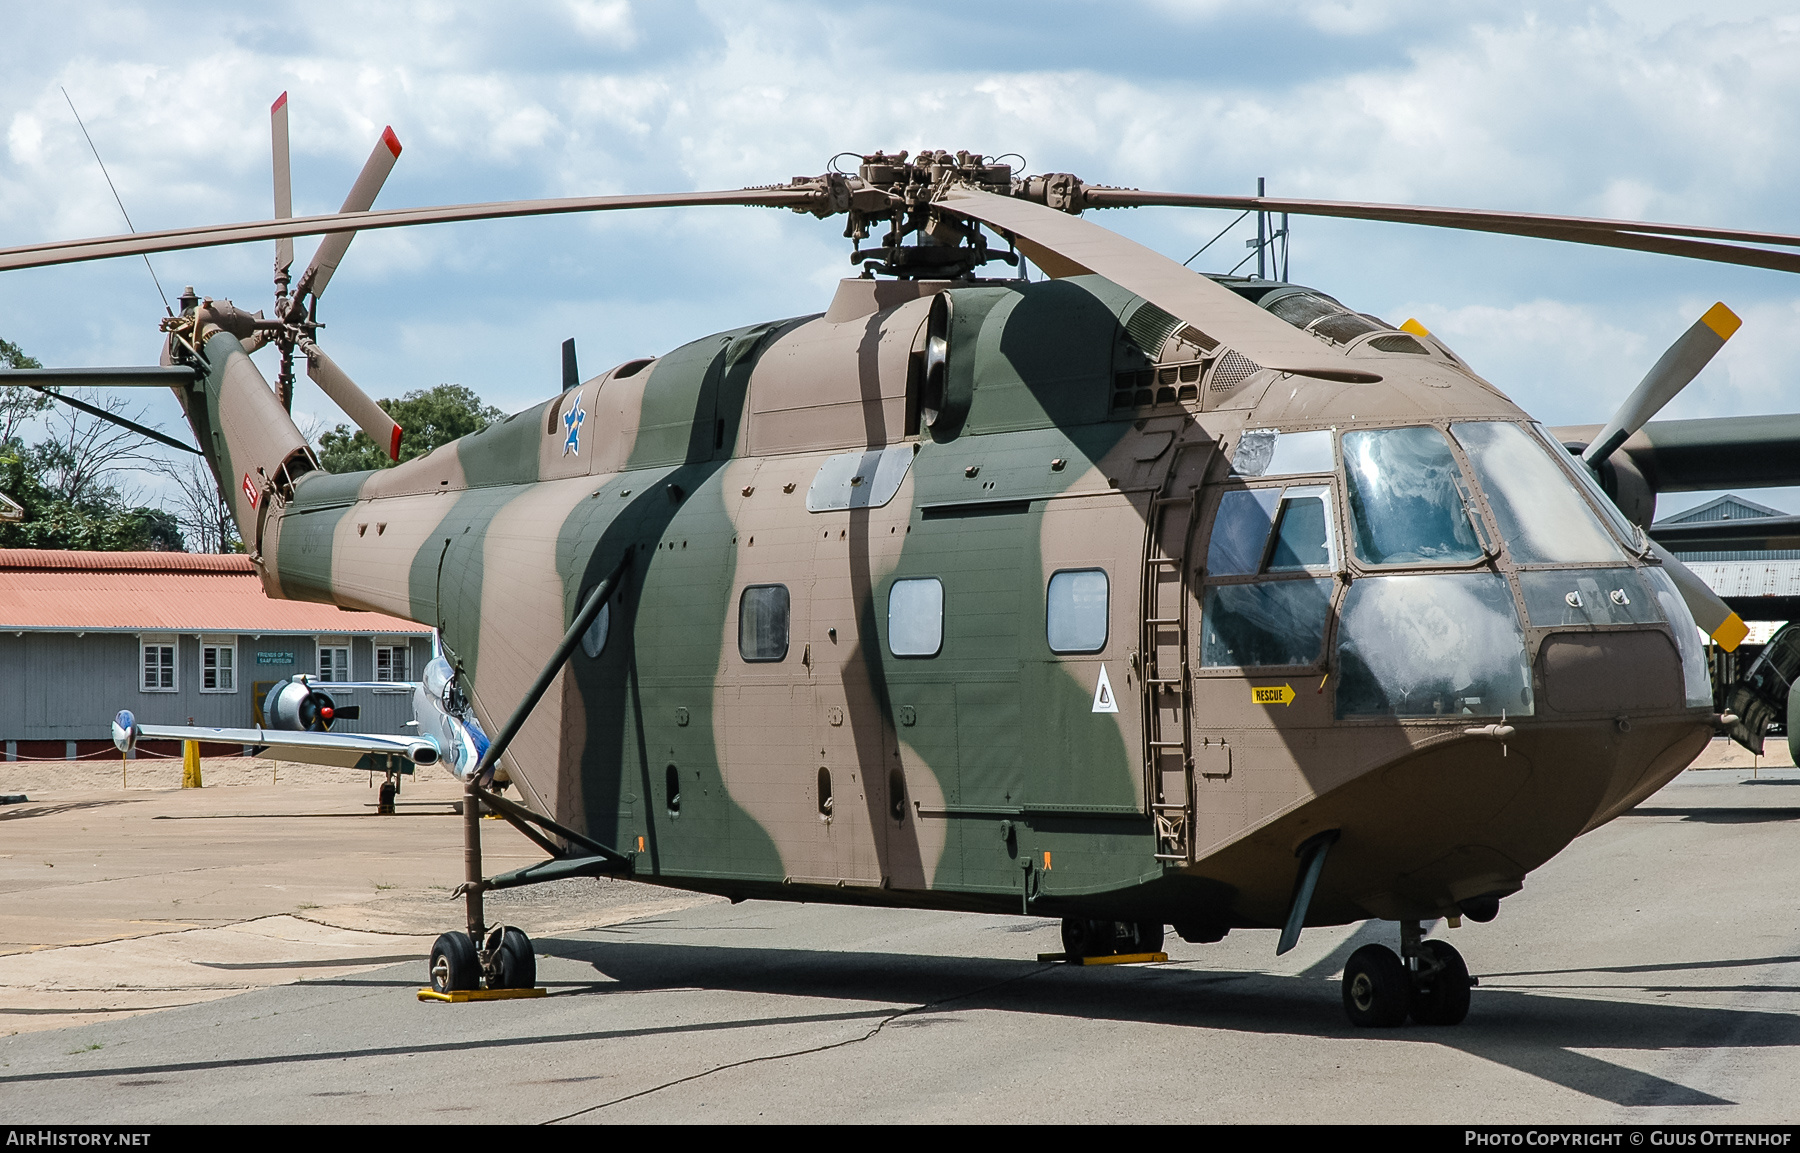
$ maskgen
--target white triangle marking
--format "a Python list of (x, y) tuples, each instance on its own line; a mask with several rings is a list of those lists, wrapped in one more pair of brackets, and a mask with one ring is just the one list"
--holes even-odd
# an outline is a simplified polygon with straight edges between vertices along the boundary
[(1092, 708), (1092, 713), (1119, 713), (1118, 704), (1103, 663), (1100, 667)]

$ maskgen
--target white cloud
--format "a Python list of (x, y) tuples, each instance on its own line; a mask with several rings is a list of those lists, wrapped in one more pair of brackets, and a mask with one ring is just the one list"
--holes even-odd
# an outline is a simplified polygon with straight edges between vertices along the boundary
[[(69, 86), (140, 228), (263, 216), (269, 209), (267, 102), (290, 90), (297, 209), (335, 208), (382, 125), (393, 123), (405, 147), (382, 205), (771, 183), (817, 170), (842, 149), (964, 147), (1024, 153), (1033, 168), (1146, 187), (1243, 191), (1262, 173), (1275, 194), (1399, 200), (1800, 229), (1790, 190), (1800, 178), (1800, 25), (1778, 5), (1628, 5), (1535, 11), (1490, 4), (1453, 14), (1427, 3), (1302, 0), (1271, 6), (1201, 0), (1095, 10), (1072, 4), (998, 10), (1011, 40), (992, 39), (982, 5), (651, 5), (599, 2), (504, 9), (424, 2), (372, 7), (324, 0), (196, 27), (152, 21), (130, 5), (96, 6), (76, 21), (26, 13), (0, 86), (7, 164), (0, 172), (0, 235), (9, 243), (118, 231), (117, 213), (56, 87)], [(333, 355), (383, 396), (447, 380), (478, 381), (502, 407), (521, 408), (550, 387), (556, 343), (577, 334), (585, 363), (609, 362), (759, 317), (819, 309), (847, 264), (840, 226), (779, 212), (697, 211), (422, 229), (358, 239), (325, 304)], [(1712, 299), (1726, 298), (1747, 318), (1745, 329), (1670, 413), (1800, 409), (1789, 369), (1800, 350), (1800, 285), (1781, 275), (1398, 227), (1295, 219), (1295, 273), (1361, 309), (1418, 316), (1532, 411), (1555, 423), (1602, 420), (1660, 352)], [(56, 364), (148, 356), (157, 311), (142, 270), (118, 263), (0, 277), (3, 333)], [(163, 274), (260, 308), (269, 286), (262, 246), (157, 259)], [(1164, 210), (1095, 218), (1183, 258), (1230, 218)], [(1199, 263), (1226, 268), (1245, 251), (1233, 235)]]
[(585, 37), (611, 46), (630, 48), (638, 42), (638, 34), (632, 18), (631, 5), (625, 0), (570, 0), (569, 9), (576, 27)]

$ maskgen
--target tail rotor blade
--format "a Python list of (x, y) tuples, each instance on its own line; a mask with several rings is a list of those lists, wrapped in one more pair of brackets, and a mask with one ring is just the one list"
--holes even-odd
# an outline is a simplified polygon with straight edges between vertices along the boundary
[[(292, 218), (292, 203), (288, 123), (288, 93), (284, 91), (271, 107), (273, 175), (274, 218), (280, 220)], [(294, 259), (293, 238), (282, 237), (276, 240), (275, 273), (278, 279), (285, 279)]]
[[(401, 145), (390, 125), (384, 130), (347, 197), (340, 212), (363, 212), (371, 207), (401, 152)], [(323, 293), (355, 234), (351, 231), (326, 235), (301, 279), (295, 293), (296, 300), (309, 292), (316, 297)]]
[(1694, 572), (1660, 545), (1651, 541), (1651, 550), (1662, 560), (1665, 570), (1672, 579), (1698, 626), (1727, 652), (1733, 651), (1749, 633), (1747, 627), (1734, 611)]
[(308, 360), (308, 376), (378, 445), (389, 453), (390, 458), (397, 461), (403, 429), (311, 340), (303, 339), (296, 344)]
[(1592, 467), (1598, 467), (1697, 376), (1741, 325), (1741, 320), (1723, 302), (1715, 304), (1678, 339), (1671, 345), (1584, 453), (1582, 458)]

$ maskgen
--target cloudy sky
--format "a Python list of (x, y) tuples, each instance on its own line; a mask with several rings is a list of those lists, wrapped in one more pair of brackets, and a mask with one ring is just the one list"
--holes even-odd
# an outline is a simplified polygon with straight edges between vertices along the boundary
[[(296, 213), (335, 210), (384, 124), (394, 126), (405, 150), (377, 206), (741, 186), (819, 172), (839, 151), (934, 147), (1023, 154), (1031, 171), (1072, 171), (1091, 181), (1170, 190), (1249, 192), (1266, 175), (1270, 193), (1638, 218), (1800, 233), (1800, 17), (1789, 3), (1629, 1), (1550, 5), (1369, 0), (875, 3), (628, 2), (239, 5), (190, 13), (137, 4), (54, 5), (0, 0), (8, 45), (0, 82), (0, 246), (122, 231), (122, 220), (61, 90), (74, 100), (139, 230), (270, 216), (268, 104), (290, 91)], [(736, 324), (821, 310), (849, 264), (840, 225), (770, 210), (718, 208), (439, 226), (359, 237), (322, 303), (323, 345), (375, 396), (458, 381), (512, 411), (557, 389), (560, 340), (576, 337), (584, 374)], [(1291, 276), (1394, 322), (1416, 316), (1531, 412), (1550, 423), (1602, 422), (1669, 342), (1718, 299), (1745, 317), (1745, 328), (1664, 416), (1800, 412), (1800, 281), (1787, 274), (1394, 225), (1295, 219)], [(0, 333), (51, 365), (150, 363), (162, 304), (141, 259), (0, 276)], [(269, 305), (269, 244), (153, 258), (171, 298), (184, 283), (255, 309)], [(1208, 210), (1105, 212), (1098, 220), (1181, 260), (1232, 219)], [(1221, 272), (1244, 257), (1248, 221), (1196, 263)], [(296, 410), (331, 424), (343, 419), (307, 384)], [(154, 397), (151, 418), (179, 429), (173, 399)], [(1800, 510), (1800, 493), (1783, 489), (1762, 499)], [(1670, 495), (1664, 513), (1697, 499)]]

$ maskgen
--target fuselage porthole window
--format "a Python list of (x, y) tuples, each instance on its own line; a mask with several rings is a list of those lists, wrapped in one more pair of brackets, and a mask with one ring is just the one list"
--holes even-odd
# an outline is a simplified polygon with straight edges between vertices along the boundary
[(1061, 654), (1095, 653), (1105, 649), (1109, 633), (1109, 581), (1105, 571), (1097, 568), (1059, 571), (1052, 575), (1048, 583), (1046, 611), (1046, 637), (1051, 651)]
[(781, 662), (786, 657), (789, 645), (790, 593), (784, 584), (746, 586), (740, 598), (739, 646), (741, 659), (751, 663)]
[(942, 582), (936, 577), (897, 579), (890, 588), (888, 599), (888, 640), (890, 652), (897, 657), (934, 657), (941, 651), (943, 638), (944, 592)]

